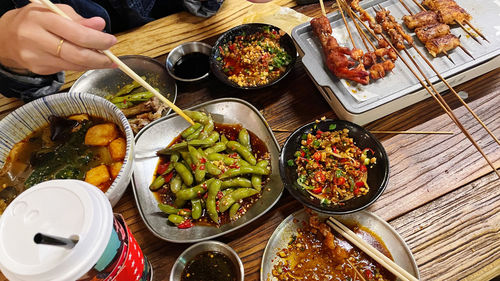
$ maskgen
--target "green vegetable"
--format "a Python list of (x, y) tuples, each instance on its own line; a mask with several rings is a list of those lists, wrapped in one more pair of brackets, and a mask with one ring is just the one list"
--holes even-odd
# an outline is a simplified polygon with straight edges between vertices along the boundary
[(291, 167), (295, 165), (294, 161), (291, 159), (290, 158), (287, 162), (287, 165)]
[(186, 166), (181, 163), (177, 162), (175, 163), (174, 164), (174, 168), (181, 177), (183, 181), (187, 186), (191, 186), (191, 185), (193, 182), (193, 177), (191, 173)]
[(191, 199), (192, 211), (192, 218), (194, 219), (198, 219), (201, 217), (202, 211), (201, 199), (193, 199), (192, 201)]
[(239, 188), (221, 198), (219, 202), (219, 211), (222, 213), (226, 211), (236, 202), (240, 200), (254, 195), (260, 192), (252, 188)]
[(178, 174), (171, 179), (170, 184), (170, 189), (173, 193), (177, 193), (180, 189), (181, 191), (182, 183), (182, 179), (180, 175)]
[(186, 138), (192, 134), (198, 129), (202, 127), (203, 126), (199, 123), (194, 123), (196, 124), (192, 125), (186, 129), (181, 133), (181, 136), (184, 138)]
[(237, 168), (229, 169), (220, 176), (220, 179), (224, 179), (230, 177), (239, 176), (245, 174), (250, 174), (267, 175), (269, 174), (269, 170), (267, 169), (255, 166), (244, 166)]
[(165, 183), (165, 179), (162, 175), (158, 175), (148, 188), (152, 191), (156, 191), (160, 189), (164, 184)]
[(229, 216), (231, 220), (234, 220), (241, 206), (241, 204), (237, 203), (235, 203), (230, 207), (229, 212)]
[(252, 150), (251, 147), (250, 137), (248, 131), (244, 128), (240, 130), (238, 134), (238, 139), (239, 143), (249, 150), (250, 151)]
[(329, 127), (330, 132), (331, 131), (336, 129), (336, 124), (330, 124)]
[(200, 182), (204, 180), (206, 173), (205, 166), (202, 162), (203, 157), (198, 150), (191, 146), (188, 146), (189, 153), (193, 162), (195, 168), (194, 173), (196, 182)]
[[(256, 190), (260, 191), (262, 187), (262, 179), (260, 175), (254, 175), (256, 174), (252, 175), (251, 180), (252, 185)], [(267, 168), (270, 162), (267, 160), (262, 160), (258, 162), (256, 166), (260, 168), (268, 169)]]
[(227, 148), (228, 148), (237, 152), (247, 161), (252, 165), (256, 165), (256, 160), (251, 151), (239, 143), (235, 141), (229, 141), (227, 144)]
[(219, 219), (217, 210), (216, 205), (216, 197), (221, 187), (221, 181), (219, 180), (216, 180), (212, 181), (208, 188), (208, 194), (207, 198), (206, 203), (207, 212), (212, 220), (213, 221), (218, 224), (219, 223)]
[(177, 225), (178, 224), (180, 224), (185, 221), (185, 218), (181, 216), (175, 214), (171, 214), (168, 216), (168, 220), (173, 223)]
[(176, 193), (176, 197), (177, 199), (186, 200), (190, 200), (198, 198), (202, 195), (207, 191), (208, 187), (211, 183), (211, 182), (215, 180), (216, 179), (212, 178), (194, 187), (180, 190)]
[(252, 182), (246, 178), (240, 177), (234, 177), (236, 178), (232, 178), (222, 181), (222, 183), (221, 188), (224, 189), (231, 187), (245, 187), (247, 188), (252, 187)]

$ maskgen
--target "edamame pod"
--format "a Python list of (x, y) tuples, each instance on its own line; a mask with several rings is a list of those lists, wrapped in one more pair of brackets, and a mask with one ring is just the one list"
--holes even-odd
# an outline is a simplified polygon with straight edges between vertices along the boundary
[(160, 189), (163, 185), (165, 183), (165, 179), (162, 175), (158, 175), (148, 188), (152, 191), (156, 191)]
[(219, 222), (219, 218), (216, 206), (216, 199), (217, 195), (220, 190), (221, 186), (221, 181), (219, 180), (215, 180), (209, 185), (208, 190), (208, 195), (206, 201), (206, 206), (207, 212), (212, 220), (216, 223), (218, 224)]
[(198, 198), (205, 193), (208, 187), (211, 183), (211, 182), (215, 180), (216, 179), (212, 178), (194, 187), (180, 190), (176, 194), (176, 199), (186, 200), (190, 200)]
[(182, 143), (177, 143), (165, 148), (158, 151), (157, 150), (157, 155), (162, 155), (167, 156), (165, 155), (170, 155), (175, 152), (183, 149), (187, 148), (187, 142), (180, 142)]
[(193, 199), (195, 200), (191, 200), (192, 210), (192, 211), (191, 215), (193, 219), (198, 219), (200, 218), (202, 214), (202, 210), (201, 199)]
[(179, 162), (175, 162), (177, 163), (174, 163), (174, 168), (181, 177), (183, 181), (187, 186), (191, 186), (193, 182), (193, 177), (191, 173), (185, 165)]
[(237, 178), (233, 178), (222, 181), (222, 183), (221, 188), (223, 189), (231, 187), (245, 187), (247, 188), (252, 187), (252, 182), (249, 180), (245, 178), (241, 177), (235, 177)]
[(176, 176), (174, 176), (170, 182), (170, 189), (173, 193), (177, 193), (180, 189), (181, 190), (182, 183), (182, 179), (179, 174), (176, 174)]
[(228, 148), (237, 152), (241, 155), (242, 158), (252, 165), (256, 165), (256, 161), (257, 162), (251, 151), (239, 143), (235, 141), (229, 141), (226, 146)]
[(219, 133), (215, 131), (212, 131), (209, 136), (205, 139), (202, 140), (198, 139), (192, 140), (188, 142), (189, 145), (196, 146), (210, 146), (216, 143), (219, 138)]
[(171, 214), (168, 216), (168, 220), (173, 223), (177, 225), (180, 224), (185, 221), (185, 218), (181, 216), (175, 214)]
[(200, 153), (200, 152), (193, 147), (192, 146), (188, 146), (189, 153), (194, 165), (194, 173), (196, 182), (200, 182), (204, 180), (206, 174), (205, 165), (202, 160), (206, 161)]
[(234, 203), (239, 201), (240, 200), (254, 195), (260, 192), (252, 188), (240, 188), (224, 196), (219, 202), (219, 211), (222, 213), (228, 210)]
[(218, 178), (223, 179), (230, 177), (233, 177), (242, 175), (247, 174), (268, 175), (269, 174), (269, 170), (267, 169), (255, 166), (240, 166), (242, 167), (231, 169), (230, 169), (225, 172)]
[[(253, 187), (254, 188), (259, 191), (261, 190), (262, 186), (262, 177), (259, 175), (255, 175), (254, 173), (251, 178), (251, 183)], [(265, 168), (269, 165), (269, 161), (267, 160), (262, 160), (258, 162), (256, 166), (258, 167)]]
[(236, 202), (237, 203), (235, 203), (230, 207), (229, 212), (229, 216), (231, 220), (234, 220), (237, 214), (237, 213), (241, 206), (241, 204), (240, 204)]
[(182, 138), (186, 139), (186, 138), (192, 134), (202, 126), (200, 123), (194, 123), (196, 124), (192, 125), (186, 129), (181, 133)]
[(204, 126), (199, 127), (195, 132), (194, 132), (190, 135), (187, 137), (186, 138), (187, 141), (194, 140), (194, 139), (198, 139), (200, 136), (201, 132), (203, 132), (204, 128)]
[(252, 151), (251, 147), (250, 136), (248, 132), (245, 128), (244, 128), (240, 130), (238, 134), (238, 139), (239, 143), (245, 147), (250, 151)]
[(226, 149), (226, 144), (225, 144), (221, 142), (217, 142), (217, 143), (210, 147), (204, 150), (204, 153), (207, 155), (211, 153), (215, 153), (223, 151)]
[(183, 112), (192, 119), (196, 122), (203, 123), (207, 122), (207, 121), (209, 117), (204, 113), (199, 111), (195, 111), (185, 110)]
[(159, 209), (163, 212), (169, 214), (176, 214), (182, 216), (191, 216), (191, 211), (187, 209), (179, 209), (173, 206), (165, 204), (158, 204)]
[(229, 141), (225, 135), (221, 135), (220, 139), (222, 140), (220, 141), (226, 145), (228, 141)]

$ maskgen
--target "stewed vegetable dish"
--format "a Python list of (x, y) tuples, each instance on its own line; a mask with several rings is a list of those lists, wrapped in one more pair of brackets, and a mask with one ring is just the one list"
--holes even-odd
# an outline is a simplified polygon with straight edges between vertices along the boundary
[(96, 186), (105, 193), (120, 171), (126, 152), (126, 140), (120, 129), (114, 124), (101, 119), (84, 114), (66, 117), (50, 116), (48, 125), (34, 132), (23, 140), (15, 144), (9, 154), (3, 167), (0, 171), (0, 214), (4, 211), (8, 204), (19, 194), (26, 189), (41, 182), (54, 179), (75, 179), (84, 180)]
[(270, 172), (270, 156), (266, 146), (257, 136), (238, 125), (215, 124), (211, 116), (202, 112), (192, 111), (183, 111), (194, 120), (195, 124), (184, 130), (171, 145), (157, 152), (160, 158), (150, 190), (155, 192), (159, 201), (158, 208), (168, 215), (168, 221), (174, 224), (179, 228), (191, 228), (195, 223), (220, 225), (236, 219), (242, 215), (260, 198)]
[(285, 72), (286, 68), (292, 61), (291, 57), (279, 43), (281, 36), (276, 30), (272, 30), (267, 25), (262, 31), (251, 34), (242, 34), (235, 37), (234, 41), (231, 41), (219, 47), (220, 55), (219, 60), (222, 60), (223, 71), (228, 75), (228, 79), (243, 87), (252, 87), (265, 85), (275, 80)]
[[(315, 280), (321, 281), (326, 280), (340, 280), (393, 281), (397, 278), (356, 247), (335, 232), (315, 215), (311, 213), (308, 224), (304, 222), (292, 236), (287, 247), (277, 252), (277, 260), (272, 269), (272, 276), (268, 276), (268, 281)], [(372, 233), (370, 230), (358, 225), (351, 225), (351, 229), (364, 240), (391, 259), (393, 258), (385, 245), (376, 234)]]
[(349, 138), (349, 129), (335, 130), (336, 126), (332, 124), (329, 131), (324, 132), (320, 130), (303, 135), (302, 137), (300, 150), (296, 151), (293, 159), (288, 160), (288, 166), (297, 166), (296, 170), (298, 175), (297, 184), (312, 195), (322, 200), (321, 204), (343, 204), (342, 202), (352, 198), (362, 196), (368, 193), (369, 187), (367, 183), (368, 171), (367, 167), (376, 163), (376, 158), (373, 157), (374, 151), (369, 148), (362, 149), (356, 146), (352, 138)]

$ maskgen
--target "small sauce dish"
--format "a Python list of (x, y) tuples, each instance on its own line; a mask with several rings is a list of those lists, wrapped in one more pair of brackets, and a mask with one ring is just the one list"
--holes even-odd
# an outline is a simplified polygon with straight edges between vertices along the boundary
[(193, 82), (201, 80), (208, 77), (210, 68), (209, 63), (209, 58), (212, 48), (210, 45), (202, 42), (187, 42), (176, 47), (168, 54), (166, 61), (166, 67), (168, 72), (174, 79), (185, 82)]
[(193, 245), (186, 249), (178, 258), (174, 264), (170, 276), (170, 281), (199, 280), (212, 280), (211, 275), (216, 274), (217, 276), (215, 280), (219, 280), (244, 281), (244, 268), (241, 260), (235, 251), (226, 244), (216, 241), (205, 241)]

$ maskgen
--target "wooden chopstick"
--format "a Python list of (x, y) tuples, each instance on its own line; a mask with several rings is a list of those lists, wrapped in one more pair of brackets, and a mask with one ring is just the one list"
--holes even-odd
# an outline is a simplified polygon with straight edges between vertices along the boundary
[[(121, 70), (130, 77), (156, 96), (160, 100), (167, 105), (188, 122), (192, 125), (194, 125), (193, 120), (188, 116), (179, 108), (161, 94), (131, 69), (125, 64), (109, 50), (105, 50), (101, 52), (112, 60), (119, 68)], [(49, 0), (29, 0), (33, 3), (42, 4), (44, 5), (53, 12), (67, 19), (73, 20), (54, 4)]]
[(326, 222), (327, 224), (344, 237), (359, 248), (361, 250), (372, 258), (389, 271), (398, 277), (403, 280), (416, 281), (419, 280), (398, 265), (386, 256), (377, 250), (358, 236), (348, 228), (331, 216)]

